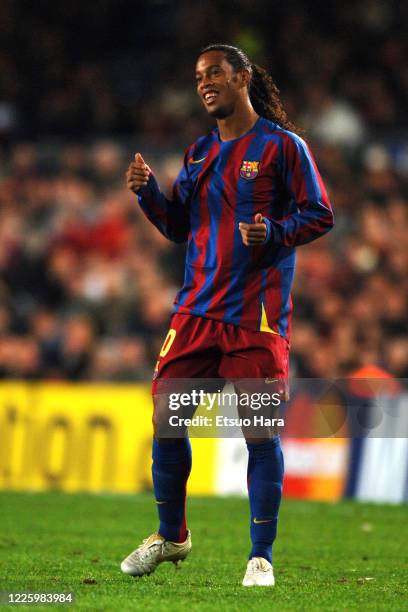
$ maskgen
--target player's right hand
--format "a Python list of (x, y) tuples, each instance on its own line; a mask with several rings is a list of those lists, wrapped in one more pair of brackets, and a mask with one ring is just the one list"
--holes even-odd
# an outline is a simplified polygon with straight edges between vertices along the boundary
[(149, 166), (145, 162), (142, 157), (140, 153), (136, 153), (134, 160), (130, 164), (126, 173), (127, 187), (136, 194), (140, 188), (147, 185), (149, 176), (152, 172)]

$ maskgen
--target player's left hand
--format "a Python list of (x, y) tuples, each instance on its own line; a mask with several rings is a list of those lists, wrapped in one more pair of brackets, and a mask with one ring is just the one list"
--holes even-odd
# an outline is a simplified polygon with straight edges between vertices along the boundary
[(239, 229), (241, 233), (242, 239), (245, 246), (250, 246), (262, 244), (266, 240), (267, 234), (267, 227), (265, 223), (262, 219), (262, 214), (259, 213), (254, 216), (254, 223), (250, 224), (241, 222), (239, 225)]

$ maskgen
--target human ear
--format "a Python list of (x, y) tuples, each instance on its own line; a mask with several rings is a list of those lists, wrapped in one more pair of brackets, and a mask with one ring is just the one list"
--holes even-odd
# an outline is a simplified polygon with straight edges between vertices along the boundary
[(251, 80), (251, 76), (249, 70), (243, 70), (241, 71), (242, 79), (242, 83), (245, 85), (249, 86), (250, 80)]

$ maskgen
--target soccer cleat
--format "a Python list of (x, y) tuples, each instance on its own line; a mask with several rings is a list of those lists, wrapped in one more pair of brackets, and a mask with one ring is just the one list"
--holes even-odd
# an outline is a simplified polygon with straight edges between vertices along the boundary
[(274, 586), (275, 582), (272, 565), (265, 559), (261, 557), (254, 557), (248, 561), (247, 568), (242, 584), (244, 586)]
[(185, 559), (191, 550), (192, 546), (191, 539), (191, 532), (188, 530), (186, 540), (181, 543), (177, 543), (165, 540), (160, 534), (155, 533), (145, 539), (141, 545), (122, 561), (121, 566), (122, 572), (132, 576), (139, 576), (148, 575), (152, 573), (161, 562), (168, 561), (173, 562), (178, 569), (179, 563)]

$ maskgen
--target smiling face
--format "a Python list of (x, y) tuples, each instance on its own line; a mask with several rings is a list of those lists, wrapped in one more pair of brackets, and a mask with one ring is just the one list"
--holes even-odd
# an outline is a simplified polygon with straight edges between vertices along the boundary
[(224, 119), (233, 113), (237, 104), (247, 92), (247, 87), (249, 80), (249, 73), (246, 71), (235, 72), (233, 68), (226, 59), (223, 51), (209, 51), (199, 56), (196, 66), (196, 74), (197, 92), (201, 99), (205, 108), (209, 114), (217, 119)]

